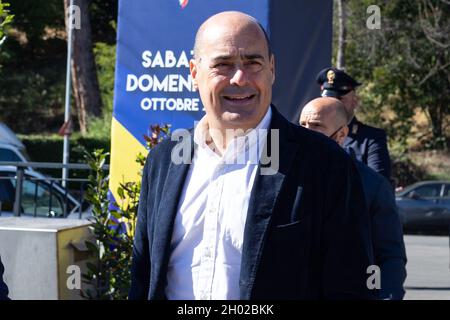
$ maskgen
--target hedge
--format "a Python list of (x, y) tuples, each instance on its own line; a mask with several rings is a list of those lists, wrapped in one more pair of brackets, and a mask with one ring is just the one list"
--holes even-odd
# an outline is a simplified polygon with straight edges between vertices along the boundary
[[(32, 162), (61, 162), (63, 154), (63, 137), (56, 135), (19, 135), (19, 138), (25, 146)], [(76, 136), (72, 138), (71, 137), (69, 145), (70, 149), (69, 163), (85, 163), (84, 156), (86, 151), (90, 153), (94, 150), (100, 148), (107, 152), (110, 150), (110, 138), (88, 137)]]
[[(31, 161), (36, 162), (52, 162), (61, 163), (63, 155), (63, 137), (56, 135), (18, 135), (19, 138), (25, 146)], [(96, 149), (102, 149), (106, 152), (110, 152), (110, 137), (92, 137), (72, 136), (69, 145), (70, 148), (69, 163), (86, 163), (84, 158), (85, 152), (91, 153)], [(72, 170), (68, 172), (70, 178), (86, 178), (88, 171), (86, 170)], [(52, 176), (57, 177), (61, 177), (61, 169), (39, 169), (39, 171)], [(109, 158), (106, 162), (109, 163)]]

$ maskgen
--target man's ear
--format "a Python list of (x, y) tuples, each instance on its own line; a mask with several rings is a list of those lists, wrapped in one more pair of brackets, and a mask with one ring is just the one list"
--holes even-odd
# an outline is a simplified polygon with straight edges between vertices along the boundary
[(271, 54), (270, 61), (270, 66), (272, 73), (272, 85), (274, 84), (275, 80), (275, 58), (273, 54)]
[(191, 59), (189, 63), (190, 73), (193, 80), (193, 85), (195, 90), (198, 90), (198, 86), (196, 78), (197, 72), (197, 61), (195, 59)]
[(344, 142), (346, 137), (347, 137), (349, 130), (348, 126), (346, 125), (342, 127), (337, 134), (337, 139), (339, 144), (342, 145), (343, 145)]

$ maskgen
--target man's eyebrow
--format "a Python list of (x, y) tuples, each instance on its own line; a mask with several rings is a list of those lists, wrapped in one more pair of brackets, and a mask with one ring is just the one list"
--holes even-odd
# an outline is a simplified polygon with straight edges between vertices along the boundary
[[(247, 60), (251, 60), (260, 59), (264, 60), (264, 56), (256, 53), (257, 54), (245, 54), (241, 56), (243, 59)], [(218, 61), (231, 60), (235, 57), (232, 55), (221, 55), (214, 57), (210, 60), (213, 61)]]
[(264, 60), (264, 56), (263, 56), (260, 54), (247, 54), (249, 55), (244, 55), (243, 57), (248, 60), (260, 59)]
[(213, 61), (217, 61), (230, 60), (234, 57), (230, 55), (220, 55), (215, 57), (214, 57), (210, 60)]

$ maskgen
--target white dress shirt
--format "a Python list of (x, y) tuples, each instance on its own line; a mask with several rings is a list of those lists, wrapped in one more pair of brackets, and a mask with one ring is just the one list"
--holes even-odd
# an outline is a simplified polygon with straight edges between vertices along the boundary
[(257, 127), (246, 135), (237, 137), (229, 143), (223, 156), (219, 156), (206, 144), (205, 137), (209, 135), (205, 116), (197, 125), (194, 132), (195, 152), (182, 192), (174, 225), (174, 229), (171, 241), (171, 253), (168, 266), (166, 293), (167, 298), (175, 300), (239, 299), (239, 281), (244, 231), (250, 195), (254, 182), (260, 157), (266, 141), (266, 135), (270, 125), (271, 111), (270, 107)]

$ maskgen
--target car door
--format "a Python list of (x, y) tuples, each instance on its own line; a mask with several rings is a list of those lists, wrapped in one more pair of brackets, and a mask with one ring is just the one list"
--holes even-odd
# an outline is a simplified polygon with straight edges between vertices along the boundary
[(34, 178), (27, 175), (23, 182), (22, 197), (22, 206), (23, 214), (30, 215), (35, 215), (39, 217), (63, 217), (63, 202), (60, 194), (56, 191), (54, 187), (43, 181), (35, 180)]
[[(26, 174), (22, 184), (21, 215), (43, 217), (64, 217), (64, 196), (50, 184), (46, 181), (42, 181), (42, 179), (37, 179)], [(17, 181), (14, 172), (0, 172), (0, 195), (1, 209), (0, 213), (4, 216), (9, 216), (13, 214), (13, 209), (15, 200), (16, 186)]]
[(442, 196), (439, 201), (439, 204), (441, 208), (441, 216), (442, 224), (450, 227), (450, 183), (445, 183), (444, 188)]
[[(434, 183), (432, 184), (420, 185), (410, 191), (405, 198), (402, 205), (404, 211), (409, 225), (418, 228), (429, 228), (439, 226), (439, 200), (442, 188), (442, 184), (438, 183)], [(417, 196), (412, 196), (413, 192)]]

